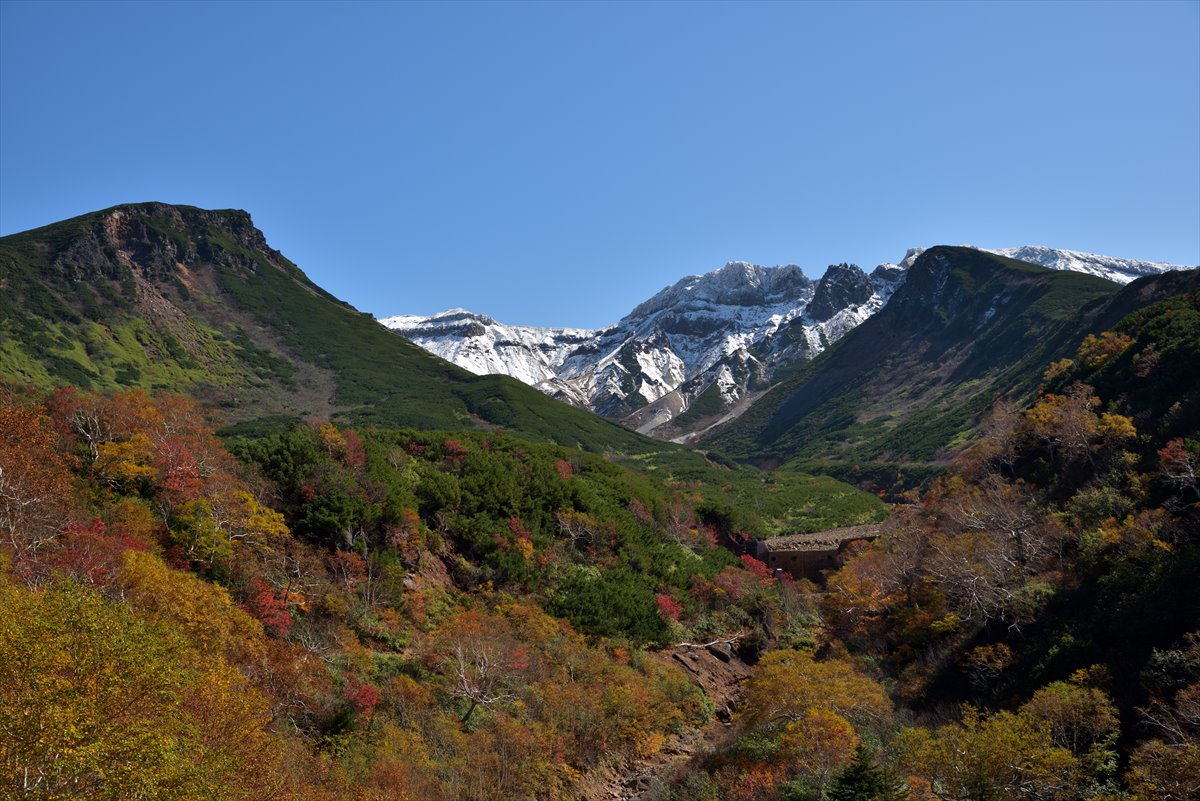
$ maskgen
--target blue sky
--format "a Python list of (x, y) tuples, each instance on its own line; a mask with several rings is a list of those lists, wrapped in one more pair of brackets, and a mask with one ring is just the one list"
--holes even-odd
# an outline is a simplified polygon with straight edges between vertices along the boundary
[(5, 3), (0, 3), (0, 233), (10, 233), (122, 202), (153, 200), (249, 210), (270, 240), (320, 284), (366, 312), (426, 313), (461, 305), (511, 323), (596, 326), (614, 321), (662, 286), (733, 260), (800, 264), (814, 277), (829, 263), (895, 261), (912, 245), (973, 243), (983, 246), (1038, 244), (1180, 263), (1200, 264), (1200, 3), (668, 4), (633, 3), (445, 4)]

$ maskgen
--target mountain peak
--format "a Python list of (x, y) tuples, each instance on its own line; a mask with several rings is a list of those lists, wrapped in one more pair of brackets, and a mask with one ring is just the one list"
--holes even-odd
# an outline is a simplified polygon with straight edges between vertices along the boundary
[(701, 435), (701, 441), (736, 456), (766, 463), (821, 464), (824, 469), (859, 471), (861, 465), (874, 461), (896, 464), (945, 460), (979, 416), (997, 397), (1019, 403), (1033, 394), (1045, 365), (1073, 353), (1083, 336), (1110, 327), (1104, 320), (1118, 320), (1132, 310), (1197, 284), (1200, 272), (1154, 275), (1127, 289), (1082, 270), (1054, 271), (979, 248), (939, 246), (926, 249), (915, 259), (903, 285), (881, 310), (843, 337), (822, 358), (791, 372), (736, 420), (728, 418)]
[(856, 265), (843, 263), (830, 266), (817, 284), (812, 300), (806, 311), (806, 315), (811, 321), (822, 322), (830, 320), (837, 312), (852, 306), (859, 306), (869, 301), (875, 291), (872, 280)]
[[(1031, 266), (1022, 267), (999, 254), (966, 246), (910, 247), (899, 264), (881, 264), (868, 273), (851, 263), (832, 264), (816, 282), (794, 264), (768, 267), (736, 259), (704, 274), (686, 276), (648, 299), (614, 325), (595, 331), (508, 326), (462, 309), (451, 309), (428, 318), (411, 316), (384, 318), (381, 322), (419, 345), (475, 373), (505, 373), (642, 431), (669, 438), (708, 424), (718, 414), (825, 349), (891, 302), (894, 292), (911, 281), (914, 285), (905, 297), (918, 299), (908, 324), (918, 328), (948, 320), (969, 307), (973, 324), (991, 319), (1008, 297), (976, 298), (949, 277), (951, 263), (972, 266), (980, 282), (1004, 264), (1025, 275), (1044, 271)], [(1083, 268), (1101, 257), (1042, 249), (1017, 249), (1031, 261), (1065, 253), (1072, 258), (1068, 270), (1097, 273)]]
[(767, 267), (742, 261), (730, 261), (720, 268), (701, 275), (688, 276), (665, 288), (635, 308), (624, 320), (643, 318), (665, 309), (694, 302), (738, 306), (756, 306), (776, 304), (799, 298), (812, 289), (812, 281), (806, 277), (799, 266), (792, 264)]
[(904, 257), (901, 261), (898, 266), (905, 268), (911, 267), (916, 260), (927, 248), (923, 247), (911, 247), (907, 249)]
[[(531, 388), (497, 376), (477, 378), (400, 338), (309, 281), (300, 269), (268, 244), (246, 211), (210, 210), (152, 202), (117, 206), (0, 239), (0, 317), (5, 323), (5, 356), (0, 361), (0, 378), (49, 388), (63, 384), (101, 390), (141, 387), (188, 393), (214, 406), (230, 422), (258, 421), (246, 431), (300, 417), (337, 418), (381, 425), (449, 429), (466, 425), (501, 426), (533, 438), (601, 450), (645, 450), (649, 444), (633, 433), (579, 410), (563, 407)], [(482, 317), (454, 309), (446, 314), (485, 329)]]

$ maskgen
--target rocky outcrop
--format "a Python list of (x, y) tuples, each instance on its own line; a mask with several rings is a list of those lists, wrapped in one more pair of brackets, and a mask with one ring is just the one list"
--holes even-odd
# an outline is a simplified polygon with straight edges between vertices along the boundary
[[(797, 265), (769, 267), (733, 261), (710, 273), (685, 277), (644, 302), (614, 325), (600, 330), (538, 328), (506, 325), (459, 308), (430, 317), (402, 316), (383, 318), (380, 322), (428, 350), (478, 374), (504, 373), (646, 433), (676, 437), (679, 425), (663, 427), (685, 414), (706, 392), (709, 400), (693, 418), (700, 420), (734, 405), (751, 390), (765, 388), (776, 366), (783, 360), (813, 356), (882, 304), (903, 275), (902, 267), (869, 276), (849, 265), (834, 266), (820, 282), (812, 282)], [(811, 319), (805, 314), (819, 296), (820, 319)], [(791, 347), (776, 347), (775, 340), (782, 331)]]
[(876, 291), (871, 279), (857, 266), (843, 263), (829, 267), (826, 273), (818, 283), (812, 300), (805, 314), (813, 322), (826, 322), (839, 312), (849, 307), (865, 304)]
[(143, 203), (109, 210), (92, 224), (79, 231), (52, 260), (53, 269), (64, 277), (83, 281), (100, 277), (118, 278), (123, 269), (135, 269), (149, 280), (171, 280), (177, 276), (181, 266), (203, 261), (210, 264), (232, 264), (236, 259), (230, 250), (213, 242), (218, 239), (245, 249), (278, 255), (267, 243), (262, 233), (254, 225), (249, 214), (240, 210), (210, 210), (159, 203)]
[[(849, 263), (830, 266), (818, 281), (811, 281), (796, 264), (768, 267), (737, 261), (705, 274), (685, 277), (652, 296), (615, 324), (600, 330), (536, 328), (501, 324), (487, 316), (457, 308), (431, 317), (404, 316), (384, 318), (381, 322), (422, 347), (477, 374), (501, 373), (516, 377), (556, 397), (580, 405), (644, 433), (672, 439), (696, 433), (742, 405), (744, 399), (798, 368), (880, 310), (901, 285), (925, 249), (912, 247), (898, 264), (883, 263), (869, 273)], [(1138, 276), (1180, 267), (1043, 248), (1027, 247), (995, 252), (1056, 269), (1090, 273), (1124, 283)]]

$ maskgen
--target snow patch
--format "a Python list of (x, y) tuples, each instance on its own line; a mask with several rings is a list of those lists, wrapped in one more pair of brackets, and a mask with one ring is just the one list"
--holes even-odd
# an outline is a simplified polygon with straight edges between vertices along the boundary
[[(815, 356), (884, 307), (907, 278), (908, 270), (926, 248), (910, 248), (899, 262), (879, 264), (866, 278), (872, 294), (862, 304), (853, 302), (821, 321), (805, 316), (818, 286), (796, 265), (769, 267), (734, 261), (703, 275), (688, 276), (661, 290), (613, 325), (598, 330), (505, 325), (488, 316), (456, 307), (428, 317), (399, 314), (378, 321), (425, 349), (476, 374), (504, 373), (569, 402), (618, 416), (677, 394), (648, 412), (656, 423), (639, 422), (639, 427), (652, 428), (679, 413), (714, 381), (727, 406), (745, 398), (750, 375), (768, 376), (777, 363)], [(1123, 283), (1149, 275), (1188, 267), (1033, 246), (982, 250), (1052, 268), (1087, 273)], [(826, 279), (862, 281), (843, 268)], [(995, 315), (1002, 297), (983, 315), (982, 325)], [(820, 317), (830, 315), (827, 304)]]

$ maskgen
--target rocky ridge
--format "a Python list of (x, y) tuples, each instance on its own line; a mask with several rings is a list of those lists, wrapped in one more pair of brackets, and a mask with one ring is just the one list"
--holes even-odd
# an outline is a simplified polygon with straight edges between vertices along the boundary
[[(869, 275), (854, 265), (837, 265), (818, 281), (810, 280), (797, 265), (765, 267), (744, 262), (733, 262), (704, 275), (688, 276), (654, 295), (612, 326), (597, 330), (504, 325), (485, 315), (456, 308), (430, 317), (406, 315), (382, 318), (379, 322), (429, 351), (477, 374), (498, 372), (513, 376), (550, 394), (649, 433), (684, 412), (707, 390), (715, 393), (714, 411), (734, 404), (749, 391), (767, 386), (778, 359), (811, 357), (880, 308), (905, 276), (902, 266), (882, 265)], [(805, 314), (815, 301), (815, 314)]]
[[(833, 265), (815, 282), (796, 265), (766, 267), (737, 260), (706, 274), (685, 277), (646, 300), (615, 324), (602, 329), (544, 328), (503, 324), (486, 315), (455, 308), (429, 317), (406, 315), (381, 318), (380, 322), (423, 348), (476, 374), (502, 373), (519, 379), (547, 393), (660, 438), (675, 438), (704, 428), (744, 405), (745, 400), (769, 387), (782, 371), (814, 357), (884, 307), (924, 248), (911, 248), (899, 263), (883, 263), (869, 273), (852, 264)], [(983, 251), (1055, 269), (1086, 273), (1124, 284), (1139, 277), (1188, 267), (1032, 246)]]

